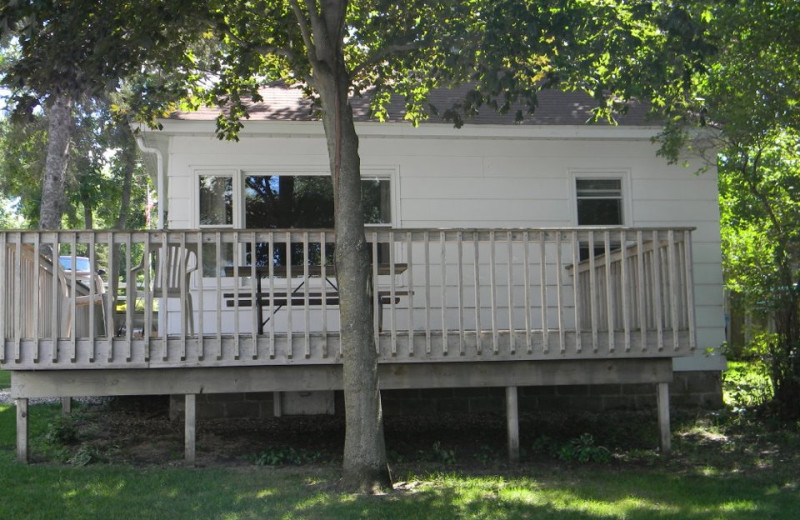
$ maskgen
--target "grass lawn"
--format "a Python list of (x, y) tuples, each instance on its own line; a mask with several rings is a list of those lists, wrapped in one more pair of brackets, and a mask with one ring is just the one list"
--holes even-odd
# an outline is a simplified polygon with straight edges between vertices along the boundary
[(7, 371), (0, 370), (0, 389), (8, 388), (10, 387), (10, 383), (11, 373)]
[[(31, 450), (39, 462), (26, 466), (14, 462), (14, 406), (0, 404), (0, 519), (87, 519), (98, 518), (157, 519), (423, 519), (624, 519), (754, 519), (797, 519), (800, 508), (800, 425), (773, 425), (731, 412), (676, 416), (673, 457), (663, 460), (647, 449), (614, 450), (614, 459), (605, 463), (583, 463), (527, 457), (519, 467), (507, 466), (500, 455), (488, 466), (428, 460), (408, 461), (394, 465), (395, 491), (384, 496), (357, 496), (337, 491), (338, 463), (269, 467), (250, 463), (218, 464), (192, 469), (181, 467), (180, 455), (159, 464), (101, 463), (80, 467), (55, 460), (80, 460), (80, 442), (67, 447), (52, 440), (56, 433), (63, 431), (58, 405), (36, 404), (30, 408)], [(68, 449), (71, 458), (65, 459), (61, 451)], [(105, 429), (92, 435), (110, 435)]]

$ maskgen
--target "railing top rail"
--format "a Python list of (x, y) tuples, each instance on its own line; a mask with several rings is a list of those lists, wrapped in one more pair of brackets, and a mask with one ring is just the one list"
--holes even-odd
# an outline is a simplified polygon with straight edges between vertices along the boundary
[[(334, 229), (255, 229), (203, 228), (204, 229), (119, 231), (113, 230), (0, 230), (9, 244), (60, 243), (70, 242), (74, 239), (77, 244), (103, 243), (124, 244), (129, 238), (134, 243), (149, 243), (156, 247), (164, 242), (165, 237), (168, 244), (178, 244), (183, 236), (188, 243), (215, 242), (217, 234), (223, 242), (243, 243), (266, 240), (270, 236), (279, 241), (293, 240), (335, 241)], [(376, 237), (380, 240), (389, 240), (398, 235), (415, 240), (424, 240), (443, 235), (446, 240), (460, 239), (485, 241), (493, 237), (504, 237), (516, 241), (543, 235), (546, 240), (549, 235), (560, 233), (577, 234), (580, 239), (592, 233), (632, 234), (636, 233), (691, 232), (697, 228), (688, 226), (666, 227), (581, 226), (575, 227), (487, 228), (366, 228), (367, 239)]]

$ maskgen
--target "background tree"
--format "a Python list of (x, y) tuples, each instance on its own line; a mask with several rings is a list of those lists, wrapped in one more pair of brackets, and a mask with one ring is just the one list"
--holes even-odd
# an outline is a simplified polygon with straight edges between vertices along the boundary
[[(6, 63), (2, 84), (11, 89), (18, 114), (31, 115), (35, 107), (42, 106), (47, 117), (47, 148), (40, 201), (39, 227), (48, 229), (60, 227), (64, 204), (63, 195), (66, 184), (66, 173), (72, 134), (76, 126), (74, 118), (76, 105), (94, 97), (102, 97), (114, 91), (123, 77), (139, 71), (150, 61), (157, 60), (167, 68), (183, 63), (188, 42), (199, 37), (199, 28), (190, 18), (199, 6), (191, 0), (134, 2), (122, 0), (112, 0), (100, 3), (89, 0), (74, 0), (67, 2), (21, 0), (5, 4), (0, 10), (0, 20), (4, 41), (13, 41), (19, 51)], [(84, 201), (89, 203), (89, 193), (84, 193)]]
[(708, 62), (704, 72), (693, 76), (693, 94), (674, 115), (665, 134), (665, 153), (673, 160), (678, 160), (680, 146), (686, 143), (686, 130), (699, 124), (715, 128), (715, 137), (696, 150), (706, 154), (710, 162), (719, 164), (724, 268), (728, 287), (742, 296), (748, 309), (772, 321), (775, 328), (758, 337), (751, 350), (764, 360), (770, 372), (774, 390), (774, 408), (788, 420), (800, 416), (800, 296), (797, 283), (800, 278), (800, 235), (798, 206), (798, 166), (800, 162), (800, 31), (800, 5), (795, 2), (778, 2), (755, 0), (713, 3), (702, 12), (709, 22), (710, 38), (718, 42), (719, 50)]

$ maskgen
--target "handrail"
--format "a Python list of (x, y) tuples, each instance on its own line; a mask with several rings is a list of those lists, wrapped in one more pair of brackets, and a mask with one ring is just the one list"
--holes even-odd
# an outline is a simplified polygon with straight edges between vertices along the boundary
[[(375, 293), (385, 295), (372, 302), (375, 336), (382, 358), (416, 360), (450, 356), (464, 360), (474, 356), (516, 357), (654, 355), (687, 354), (694, 343), (691, 228), (566, 227), (526, 229), (401, 229), (367, 228)], [(40, 267), (0, 291), (0, 329), (5, 337), (0, 353), (6, 359), (24, 358), (28, 338), (50, 346), (50, 359), (59, 359), (65, 347), (69, 359), (104, 357), (104, 362), (126, 361), (178, 363), (195, 355), (199, 361), (237, 362), (285, 359), (321, 360), (339, 357), (336, 270), (333, 260), (335, 232), (325, 229), (205, 229), (158, 231), (0, 231), (1, 263), (9, 279), (23, 270), (22, 251), (52, 251), (90, 257), (93, 270), (106, 269), (110, 287), (123, 285), (129, 292), (123, 303), (112, 294), (96, 300), (98, 290), (90, 285), (87, 302), (69, 282), (73, 275), (49, 277), (44, 259), (32, 262)], [(166, 248), (193, 252), (192, 264), (161, 265), (157, 255)], [(174, 286), (157, 286), (163, 267), (174, 268)], [(46, 287), (50, 291), (23, 301), (32, 286)]]

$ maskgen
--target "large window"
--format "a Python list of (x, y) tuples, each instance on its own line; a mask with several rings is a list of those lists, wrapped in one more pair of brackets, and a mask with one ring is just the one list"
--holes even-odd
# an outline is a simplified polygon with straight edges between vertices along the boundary
[[(332, 228), (334, 224), (334, 207), (332, 183), (330, 176), (310, 175), (245, 175), (244, 183), (245, 227), (249, 229), (292, 228)], [(391, 225), (391, 201), (390, 182), (386, 177), (362, 178), (362, 207), (365, 223), (369, 225)]]
[[(333, 189), (330, 176), (314, 175), (268, 175), (254, 174), (244, 176), (244, 193), (245, 227), (249, 229), (279, 229), (292, 228), (321, 229), (334, 227), (334, 210)], [(362, 209), (366, 225), (387, 226), (391, 224), (391, 196), (389, 179), (380, 177), (362, 178)], [(322, 244), (308, 244), (307, 258), (302, 244), (294, 244), (289, 252), (284, 244), (273, 245), (272, 261), (274, 265), (286, 265), (289, 258), (291, 265), (299, 266), (306, 262), (312, 265), (321, 263)], [(265, 265), (269, 257), (267, 244), (256, 244), (256, 265)], [(333, 263), (334, 244), (326, 244), (326, 262)], [(247, 265), (253, 261), (249, 245), (244, 256)]]

